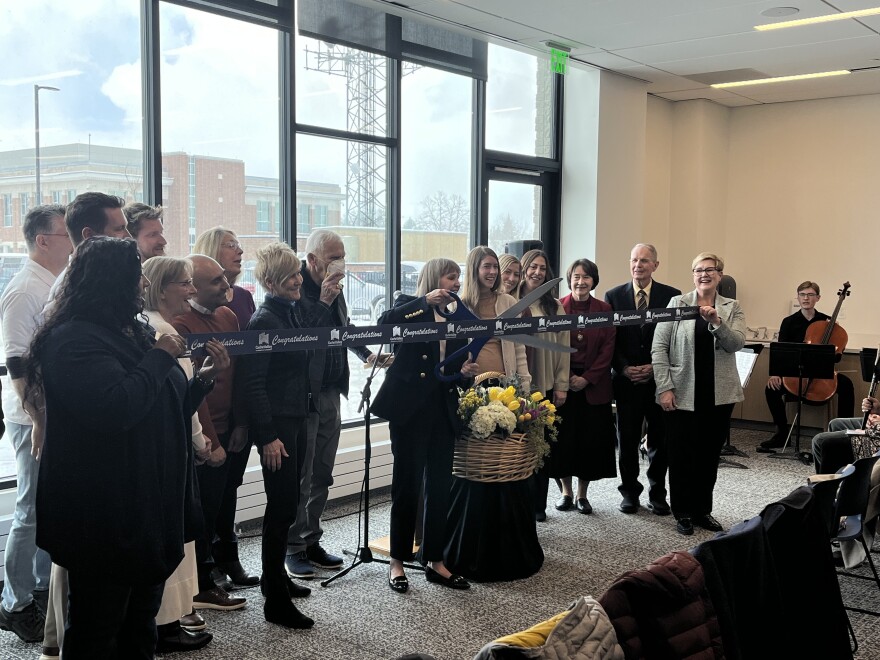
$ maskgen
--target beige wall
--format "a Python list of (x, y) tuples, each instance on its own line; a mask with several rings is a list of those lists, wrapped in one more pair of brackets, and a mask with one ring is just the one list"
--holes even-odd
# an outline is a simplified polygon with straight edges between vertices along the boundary
[[(627, 278), (626, 259), (630, 244), (640, 241), (655, 243), (660, 253), (661, 266), (656, 278), (686, 290), (693, 286), (689, 268), (692, 257), (704, 250), (717, 252), (727, 261), (726, 272), (737, 280), (737, 296), (745, 307), (748, 325), (775, 328), (789, 311), (797, 283), (809, 278), (823, 286), (822, 311), (832, 312), (837, 290), (846, 279), (852, 283), (852, 295), (845, 301), (840, 322), (850, 335), (849, 349), (876, 345), (880, 338), (878, 316), (871, 306), (877, 259), (871, 247), (880, 240), (877, 218), (880, 214), (880, 95), (730, 108), (707, 101), (672, 102), (648, 96), (631, 81), (602, 72), (594, 201), (581, 195), (574, 201), (565, 199), (574, 178), (582, 175), (567, 163), (573, 146), (566, 142), (563, 200), (563, 257), (592, 248), (603, 279), (597, 294)], [(572, 207), (595, 204), (595, 227), (591, 237), (579, 240)], [(582, 162), (586, 179), (595, 176)], [(567, 111), (566, 134), (572, 119)]]

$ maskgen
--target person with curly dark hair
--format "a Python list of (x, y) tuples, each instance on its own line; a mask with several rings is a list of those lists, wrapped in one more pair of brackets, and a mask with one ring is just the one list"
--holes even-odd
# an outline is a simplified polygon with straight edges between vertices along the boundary
[[(48, 552), (55, 563), (67, 569), (69, 580), (69, 616), (62, 649), (65, 658), (153, 658), (156, 644), (155, 620), (165, 582), (182, 560), (184, 542), (196, 536), (192, 524), (200, 519), (194, 494), (191, 449), (191, 417), (211, 385), (212, 361), (189, 382), (176, 358), (182, 354), (186, 343), (180, 336), (162, 335), (156, 340), (143, 321), (144, 290), (150, 283), (143, 275), (135, 240), (96, 236), (79, 245), (68, 268), (53, 311), (34, 338), (25, 360), (26, 399), (30, 408), (44, 411), (46, 424), (37, 495), (37, 544)], [(220, 343), (209, 341), (208, 352), (216, 360), (221, 354)]]

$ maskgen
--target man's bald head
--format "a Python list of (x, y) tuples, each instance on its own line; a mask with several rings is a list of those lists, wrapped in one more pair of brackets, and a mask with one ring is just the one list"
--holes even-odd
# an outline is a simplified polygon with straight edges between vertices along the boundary
[(194, 254), (188, 257), (193, 269), (193, 284), (196, 289), (196, 293), (193, 300), (201, 306), (211, 311), (229, 304), (229, 297), (230, 285), (224, 274), (224, 270), (217, 261), (205, 255)]

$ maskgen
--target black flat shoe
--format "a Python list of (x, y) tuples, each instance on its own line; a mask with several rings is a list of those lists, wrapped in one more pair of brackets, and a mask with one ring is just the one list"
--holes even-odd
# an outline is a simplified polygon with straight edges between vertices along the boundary
[(712, 515), (707, 515), (703, 516), (698, 516), (693, 518), (693, 524), (701, 528), (709, 531), (718, 532), (723, 531), (723, 527)]
[[(213, 637), (212, 633), (208, 632), (191, 632), (177, 626), (176, 630), (172, 632), (161, 632), (157, 639), (156, 653), (170, 653), (194, 651), (202, 648), (206, 646), (212, 641)], [(159, 626), (160, 629), (165, 626)]]
[(407, 592), (409, 587), (408, 577), (405, 575), (394, 577), (390, 577), (390, 570), (388, 582), (390, 588), (394, 591), (402, 594)]
[(693, 535), (694, 529), (692, 522), (690, 518), (681, 518), (677, 520), (676, 529), (680, 534), (687, 536)]
[(663, 502), (657, 501), (650, 501), (647, 505), (648, 510), (656, 515), (661, 516), (667, 516), (671, 514), (671, 510), (668, 504), (664, 500)]
[[(309, 596), (311, 592), (310, 588), (299, 585), (290, 578), (285, 576), (287, 592), (291, 598), (301, 598)], [(267, 588), (262, 578), (259, 578), (260, 589), (263, 596), (267, 596)]]
[(590, 514), (594, 511), (588, 499), (585, 497), (583, 498), (578, 498), (576, 503), (576, 507), (579, 512), (583, 514)]
[(563, 495), (555, 502), (555, 508), (560, 511), (566, 511), (571, 509), (573, 505), (573, 498), (568, 495)]
[(540, 512), (536, 512), (535, 517), (537, 522), (542, 522), (546, 521), (547, 516), (545, 511), (538, 511)]
[(315, 621), (301, 612), (287, 599), (275, 600), (271, 598), (267, 598), (264, 604), (264, 616), (267, 621), (285, 627), (293, 629), (307, 629), (313, 627)]
[(465, 590), (470, 588), (470, 584), (466, 579), (459, 575), (452, 574), (448, 577), (444, 577), (436, 571), (429, 567), (425, 567), (425, 574), (427, 581), (445, 586), (452, 589), (461, 590)]
[(232, 583), (238, 586), (249, 587), (258, 585), (261, 577), (250, 574), (246, 571), (238, 560), (231, 562), (217, 562), (217, 568), (228, 576)]

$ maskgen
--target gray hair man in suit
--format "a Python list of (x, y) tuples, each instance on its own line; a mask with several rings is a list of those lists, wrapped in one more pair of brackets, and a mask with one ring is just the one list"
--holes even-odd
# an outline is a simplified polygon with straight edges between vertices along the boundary
[[(647, 450), (650, 463), (647, 472), (649, 487), (647, 507), (657, 515), (669, 515), (670, 509), (666, 501), (666, 475), (668, 466), (666, 453), (665, 430), (662, 412), (656, 402), (651, 351), (655, 324), (646, 324), (639, 326), (618, 326), (612, 366), (614, 395), (616, 403), (621, 484), (618, 489), (623, 497), (619, 509), (624, 513), (635, 513), (639, 507), (639, 496), (645, 488), (639, 480), (639, 448), (644, 426), (647, 421)], [(653, 280), (653, 274), (659, 266), (657, 251), (653, 245), (640, 243), (632, 248), (630, 259), (631, 281), (612, 288), (604, 296), (615, 312), (666, 307), (673, 296), (682, 294), (680, 290)]]

